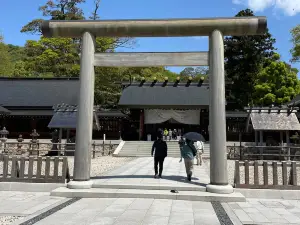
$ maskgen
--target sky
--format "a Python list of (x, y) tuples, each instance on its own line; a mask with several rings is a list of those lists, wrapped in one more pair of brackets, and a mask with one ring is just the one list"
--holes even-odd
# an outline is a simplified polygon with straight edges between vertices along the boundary
[[(282, 60), (287, 61), (291, 60), (290, 50), (292, 46), (290, 39), (291, 39), (290, 30), (298, 24), (300, 24), (300, 0), (102, 0), (99, 11), (99, 15), (101, 19), (151, 19), (174, 18), (194, 18), (217, 17), (230, 17), (234, 16), (242, 9), (249, 8), (254, 11), (256, 16), (266, 16), (268, 20), (268, 27), (271, 33), (276, 40), (276, 44), (277, 52), (282, 56)], [(21, 28), (33, 19), (39, 18), (43, 18), (41, 12), (38, 11), (39, 6), (43, 5), (48, 0), (1, 0), (0, 19), (0, 32), (4, 37), (6, 43), (23, 46), (27, 40), (38, 40), (39, 36), (25, 34), (20, 32)], [(208, 51), (208, 39), (205, 37), (185, 37), (177, 38), (138, 38), (133, 48), (126, 48), (118, 49), (118, 51), (137, 52), (152, 52), (201, 51)], [(86, 3), (81, 5), (86, 17), (90, 16), (93, 10), (94, 0), (86, 0)], [(179, 72), (184, 68), (180, 67), (169, 67), (169, 69), (175, 72)], [(300, 64), (294, 64), (293, 66), (300, 69)]]

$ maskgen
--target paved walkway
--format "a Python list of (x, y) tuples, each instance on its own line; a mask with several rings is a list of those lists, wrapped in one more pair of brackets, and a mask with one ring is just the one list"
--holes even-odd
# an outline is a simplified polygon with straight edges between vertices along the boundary
[(58, 224), (67, 225), (152, 225), (218, 225), (222, 224), (229, 225), (253, 224), (276, 225), (283, 225), (287, 224), (291, 225), (300, 224), (300, 201), (295, 200), (257, 199), (247, 199), (247, 202), (239, 203), (217, 203), (189, 201), (151, 199), (112, 199), (108, 198), (102, 199), (93, 198), (75, 199), (52, 197), (47, 193), (9, 192), (0, 192), (0, 224), (10, 224), (2, 222), (7, 216), (18, 216), (12, 225), (19, 224), (56, 225)]
[[(249, 199), (245, 202), (237, 203), (202, 202), (198, 201), (168, 200), (159, 199), (115, 198), (72, 198), (50, 197), (49, 193), (23, 192), (10, 192), (0, 191), (0, 224), (23, 225), (35, 224), (42, 225), (55, 225), (59, 224), (66, 225), (157, 225), (240, 225), (244, 224), (255, 225), (259, 224), (266, 225), (291, 225), (300, 224), (300, 201), (296, 200), (261, 199)], [(163, 179), (153, 179), (153, 158), (144, 158), (142, 159), (136, 159), (102, 177), (97, 178), (93, 181), (100, 186), (110, 186), (129, 185), (147, 189), (150, 187), (157, 188), (165, 188), (169, 190), (170, 186), (185, 189), (192, 190), (197, 189), (202, 190), (209, 180), (205, 166), (195, 166), (193, 181), (190, 183), (185, 180), (186, 175), (185, 172), (184, 163), (178, 163), (179, 159), (173, 158), (167, 158), (165, 162), (165, 169), (163, 173)]]
[(193, 175), (192, 182), (186, 182), (186, 174), (184, 162), (179, 163), (179, 159), (169, 157), (165, 159), (164, 166), (163, 174), (163, 179), (153, 179), (154, 174), (154, 170), (153, 157), (147, 158), (140, 158), (136, 159), (117, 169), (109, 173), (105, 176), (93, 179), (94, 184), (101, 185), (110, 185), (121, 186), (128, 185), (135, 186), (133, 185), (144, 186), (158, 186), (161, 188), (165, 187), (168, 188), (171, 186), (176, 187), (179, 191), (181, 187), (181, 190), (185, 189), (194, 190), (204, 188), (209, 182), (209, 177), (206, 171), (206, 167), (194, 165), (194, 171)]

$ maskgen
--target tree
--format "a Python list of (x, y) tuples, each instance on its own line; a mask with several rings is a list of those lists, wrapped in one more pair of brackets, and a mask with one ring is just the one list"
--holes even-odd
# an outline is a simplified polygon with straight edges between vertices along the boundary
[(180, 76), (185, 77), (183, 78), (188, 77), (204, 76), (208, 75), (208, 67), (186, 67), (185, 69), (180, 72)]
[[(225, 69), (227, 78), (233, 82), (228, 89), (230, 88), (230, 94), (227, 98), (227, 100), (235, 102), (234, 108), (242, 108), (251, 103), (253, 98), (252, 94), (254, 90), (255, 81), (259, 72), (261, 68), (267, 66), (271, 62), (266, 59), (270, 59), (273, 56), (275, 48), (274, 47), (275, 40), (267, 30), (263, 35), (249, 36), (238, 36), (226, 37), (224, 41), (225, 47)], [(247, 9), (239, 12), (236, 17), (250, 16), (254, 16), (253, 12), (249, 9)]]
[(297, 25), (296, 27), (291, 30), (292, 40), (291, 39), (293, 46), (291, 50), (292, 57), (291, 62), (299, 62), (300, 60), (300, 25)]
[(292, 100), (296, 95), (300, 93), (300, 84), (297, 75), (294, 71), (289, 65), (284, 62), (280, 61), (280, 57), (278, 54), (274, 54), (273, 58), (269, 65), (261, 70), (257, 77), (254, 88), (253, 99), (253, 103), (256, 105), (265, 106), (269, 106), (273, 104), (280, 105), (288, 102)]
[(10, 76), (12, 72), (13, 65), (12, 65), (10, 56), (7, 45), (6, 46), (4, 42), (3, 44), (3, 38), (0, 34), (0, 76)]
[[(51, 20), (79, 20), (84, 19), (83, 12), (78, 6), (80, 3), (84, 3), (86, 1), (84, 0), (48, 0), (45, 5), (39, 7), (39, 11), (41, 11), (44, 17), (50, 17)], [(21, 32), (29, 33), (34, 34), (41, 34), (41, 25), (43, 21), (43, 19), (39, 18), (33, 20), (24, 26), (21, 30)]]
[(80, 69), (79, 62), (78, 48), (77, 44), (73, 42), (71, 38), (42, 38), (37, 41), (27, 41), (25, 47), (25, 51), (27, 55), (26, 59), (24, 61), (25, 63), (24, 68), (31, 73), (36, 73), (40, 76), (47, 74), (56, 77), (78, 77)]

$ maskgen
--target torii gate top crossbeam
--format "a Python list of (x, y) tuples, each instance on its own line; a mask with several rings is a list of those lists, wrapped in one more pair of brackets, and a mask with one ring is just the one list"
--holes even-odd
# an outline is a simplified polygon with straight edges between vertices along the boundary
[(101, 20), (97, 21), (87, 20), (82, 21), (78, 20), (68, 21), (54, 21), (56, 20), (45, 21), (42, 25), (42, 32), (45, 37), (68, 37), (72, 38), (81, 37), (84, 32), (89, 32), (95, 36), (112, 37), (163, 37), (196, 36), (208, 36), (212, 31), (217, 30), (221, 31), (223, 35), (228, 36), (257, 35), (262, 34), (266, 31), (267, 25), (267, 21), (266, 17), (234, 17), (230, 18), (214, 18), (192, 19), (175, 19), (153, 20)]

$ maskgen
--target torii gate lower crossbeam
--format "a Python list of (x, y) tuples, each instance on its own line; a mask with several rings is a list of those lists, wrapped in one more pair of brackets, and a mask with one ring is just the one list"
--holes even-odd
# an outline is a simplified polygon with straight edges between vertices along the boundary
[[(197, 55), (196, 53), (182, 53), (174, 55), (174, 53), (165, 54), (151, 53), (148, 54), (150, 60), (133, 60), (137, 53), (128, 53), (125, 61), (119, 60), (119, 66), (149, 66), (168, 65), (174, 65), (177, 61), (186, 62), (187, 65), (195, 65), (195, 59), (199, 59), (199, 65), (209, 64), (210, 70), (210, 107), (209, 111), (211, 147), (210, 156), (210, 183), (207, 187), (207, 191), (215, 193), (233, 193), (233, 187), (228, 184), (227, 166), (226, 139), (225, 98), (224, 57), (224, 50), (223, 35), (257, 35), (262, 34), (266, 31), (267, 23), (265, 17), (237, 17), (231, 18), (191, 19), (186, 20), (182, 19), (164, 20), (134, 20), (130, 21), (126, 20), (112, 21), (47, 21), (43, 24), (42, 29), (43, 34), (47, 37), (82, 37), (79, 102), (77, 125), (75, 158), (74, 163), (74, 179), (68, 185), (69, 188), (92, 188), (92, 183), (90, 177), (92, 133), (94, 90), (94, 65), (109, 66), (115, 65), (116, 56), (103, 55), (95, 54), (95, 42), (94, 38), (98, 36), (121, 37), (140, 37), (193, 36), (209, 36), (209, 51), (208, 55), (202, 52)], [(121, 59), (122, 55), (118, 53), (114, 53)], [(174, 61), (169, 58), (174, 56)], [(99, 62), (99, 58), (105, 61)]]

